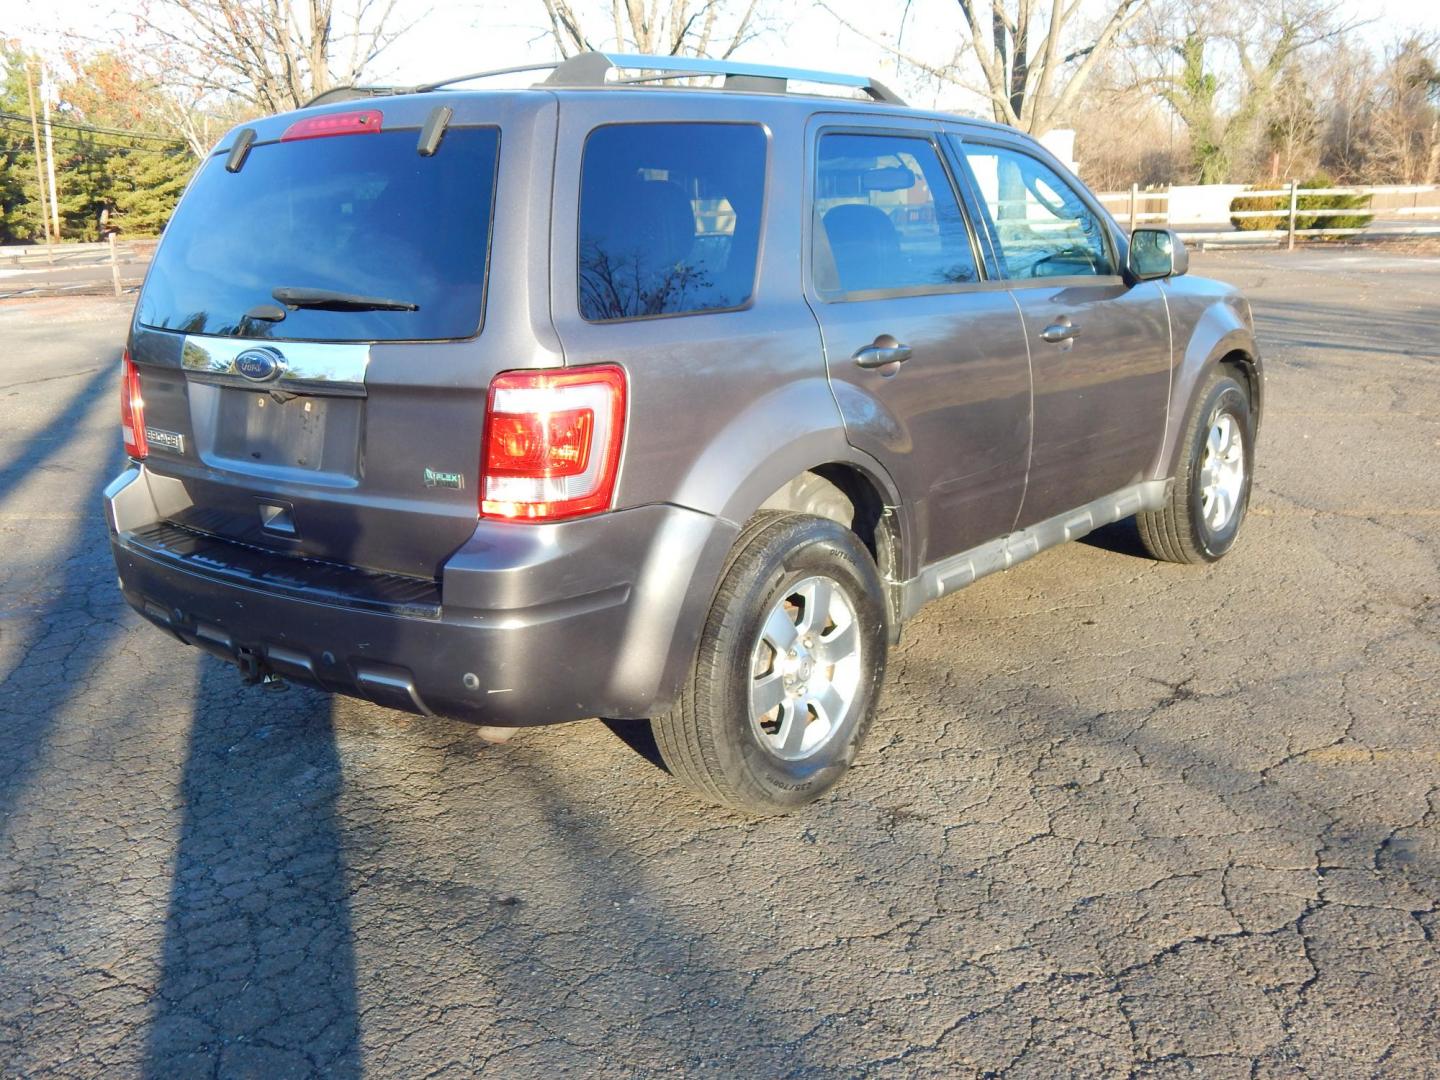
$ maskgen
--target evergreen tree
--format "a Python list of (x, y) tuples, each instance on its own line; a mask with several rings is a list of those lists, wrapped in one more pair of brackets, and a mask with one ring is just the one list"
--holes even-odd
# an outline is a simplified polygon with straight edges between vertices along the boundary
[(112, 158), (109, 163), (113, 199), (111, 221), (123, 229), (126, 236), (155, 236), (162, 231), (198, 164), (185, 148), (142, 153), (132, 152)]
[(26, 88), (23, 55), (0, 41), (0, 112), (6, 115), (0, 118), (0, 243), (30, 243), (42, 236), (42, 230), (32, 133), (27, 119), (29, 107)]
[[(159, 118), (165, 115), (161, 89), (143, 79), (119, 55), (103, 53), (87, 58), (69, 58), (77, 77), (60, 87), (60, 101), (52, 111), (52, 131), (62, 239), (88, 241), (102, 239), (101, 214), (108, 209), (111, 223), (121, 228), (125, 236), (156, 236), (163, 228), (197, 163), (182, 140), (174, 138)], [(44, 237), (25, 74), (26, 56), (0, 42), (0, 118), (0, 243), (33, 243)]]

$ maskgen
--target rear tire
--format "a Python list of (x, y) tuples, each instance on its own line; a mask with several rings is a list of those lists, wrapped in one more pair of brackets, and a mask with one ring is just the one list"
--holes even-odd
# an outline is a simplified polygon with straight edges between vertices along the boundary
[(738, 538), (707, 619), (692, 671), (672, 709), (651, 721), (662, 760), (677, 780), (708, 801), (755, 815), (784, 813), (818, 799), (839, 781), (853, 760), (871, 724), (885, 668), (888, 644), (883, 588), (873, 560), (854, 533), (834, 521), (805, 515), (762, 511), (746, 527)]
[(1232, 548), (1244, 518), (1250, 497), (1255, 427), (1248, 390), (1224, 367), (1214, 369), (1198, 394), (1184, 429), (1181, 456), (1167, 505), (1158, 510), (1140, 512), (1136, 517), (1140, 538), (1147, 551), (1158, 560), (1192, 564), (1217, 561)]

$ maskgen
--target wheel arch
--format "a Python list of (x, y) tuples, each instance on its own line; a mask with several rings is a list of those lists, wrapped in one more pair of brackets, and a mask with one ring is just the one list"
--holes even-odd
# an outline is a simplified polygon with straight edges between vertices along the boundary
[[(854, 526), (826, 508), (839, 505), (835, 491), (866, 512), (860, 526), (868, 530), (867, 543), (877, 544), (876, 538), (893, 540), (893, 576), (914, 576), (910, 508), (892, 477), (880, 462), (850, 443), (827, 379), (807, 378), (770, 390), (733, 418), (699, 455), (679, 485), (671, 501), (714, 515), (738, 529), (761, 508), (820, 514)], [(871, 546), (884, 576), (888, 576), (877, 546)]]
[[(869, 540), (886, 588), (889, 611), (898, 612), (897, 587), (890, 583), (914, 575), (909, 510), (884, 466), (850, 444), (826, 378), (810, 377), (772, 388), (732, 418), (695, 457), (665, 500), (715, 518), (714, 538), (689, 581), (674, 627), (657, 705), (663, 709), (672, 701), (690, 664), (704, 621), (720, 585), (731, 547), (742, 528), (762, 507), (808, 513), (834, 502), (833, 494), (818, 498), (809, 510), (793, 485), (810, 475), (808, 494), (837, 491), (866, 510), (863, 523), (873, 523)], [(891, 618), (890, 636), (898, 634), (898, 619)], [(838, 510), (819, 515), (833, 518)]]
[(777, 510), (819, 516), (837, 522), (855, 533), (873, 557), (886, 588), (892, 638), (897, 638), (902, 611), (898, 584), (906, 579), (906, 544), (909, 534), (903, 520), (902, 503), (892, 481), (881, 471), (868, 469), (851, 460), (836, 460), (812, 466), (778, 486), (755, 510)]
[(1264, 385), (1263, 369), (1244, 301), (1236, 293), (1210, 303), (1197, 318), (1173, 374), (1165, 435), (1153, 475), (1157, 479), (1173, 478), (1178, 463), (1185, 424), (1195, 398), (1211, 371), (1222, 366), (1234, 369), (1242, 378), (1250, 394), (1253, 414), (1258, 428)]
[(1258, 432), (1259, 421), (1262, 414), (1263, 378), (1259, 360), (1252, 350), (1236, 348), (1215, 360), (1218, 366), (1229, 369), (1235, 373), (1246, 387), (1250, 398), (1252, 421), (1252, 428)]

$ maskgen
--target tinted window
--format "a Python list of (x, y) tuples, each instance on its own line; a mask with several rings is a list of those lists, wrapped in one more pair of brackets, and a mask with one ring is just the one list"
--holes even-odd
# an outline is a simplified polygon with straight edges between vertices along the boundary
[(745, 305), (753, 291), (759, 241), (766, 163), (766, 137), (759, 125), (666, 123), (612, 125), (596, 129), (587, 140), (582, 164), (579, 236), (579, 290), (581, 314), (588, 320), (601, 321), (730, 309)]
[(1070, 184), (1044, 163), (1021, 152), (998, 147), (964, 143), (959, 146), (972, 171), (995, 230), (1006, 272), (1012, 279), (1078, 275), (1109, 275), (1115, 272), (1101, 220), (1084, 203)]
[(973, 251), (951, 182), (932, 143), (926, 138), (881, 135), (829, 134), (820, 137), (815, 198), (816, 230), (815, 277), (821, 292), (851, 292), (932, 286), (943, 287), (977, 280)]
[[(208, 159), (166, 230), (139, 303), (139, 319), (147, 326), (216, 335), (319, 340), (402, 340), (464, 338), (476, 334), (481, 319), (499, 131), (489, 127), (448, 130), (435, 156), (419, 156), (415, 129), (255, 145), (238, 173), (227, 172), (223, 154)], [(279, 323), (244, 318), (256, 305), (275, 304), (270, 291), (279, 286), (316, 288), (415, 303), (418, 311), (293, 310)]]

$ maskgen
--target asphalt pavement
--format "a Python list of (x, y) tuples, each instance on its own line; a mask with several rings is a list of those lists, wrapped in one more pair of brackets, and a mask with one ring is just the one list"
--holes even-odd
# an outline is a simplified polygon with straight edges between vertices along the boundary
[(943, 599), (907, 627), (867, 749), (835, 795), (793, 817), (754, 822), (695, 803), (648, 759), (644, 727), (591, 722), (530, 731), (497, 748), (464, 727), (300, 689), (268, 694), (131, 615), (116, 591), (98, 495), (120, 466), (116, 367), (129, 301), (72, 298), (0, 303), (0, 1076), (858, 1076), (1433, 1077), (1440, 1074), (1440, 556), (1440, 259), (1345, 250), (1197, 255), (1193, 268), (1249, 288), (1270, 377), (1254, 499), (1239, 546), (1215, 567), (1164, 566), (1140, 557), (1132, 529), (1116, 526)]

